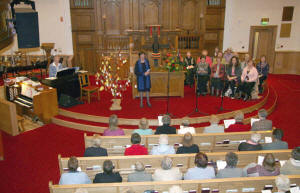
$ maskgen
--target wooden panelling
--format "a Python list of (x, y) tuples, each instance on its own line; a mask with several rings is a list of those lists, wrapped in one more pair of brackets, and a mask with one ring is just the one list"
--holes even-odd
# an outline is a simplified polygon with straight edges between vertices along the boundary
[(277, 74), (296, 74), (300, 75), (300, 67), (299, 63), (300, 59), (300, 51), (297, 52), (293, 51), (277, 51), (279, 52), (275, 52), (275, 56), (274, 73)]
[(1, 116), (0, 123), (0, 129), (5, 132), (9, 134), (14, 136), (19, 134), (17, 122), (17, 117), (16, 106), (15, 104), (4, 99), (0, 99), (0, 118)]
[(282, 21), (292, 21), (293, 19), (294, 7), (292, 6), (288, 6), (290, 7), (285, 7), (283, 8)]
[[(151, 52), (151, 45), (153, 41), (146, 26), (151, 25), (161, 25), (161, 32), (159, 40), (160, 44), (169, 44), (170, 47), (176, 49), (192, 49), (198, 52), (205, 46), (204, 36), (207, 27), (216, 33), (214, 42), (207, 42), (211, 47), (220, 46), (223, 38), (221, 37), (224, 24), (224, 10), (225, 1), (221, 0), (221, 4), (217, 6), (210, 6), (209, 10), (206, 8), (207, 0), (85, 0), (70, 0), (74, 51), (75, 55), (74, 59), (76, 64), (93, 73), (97, 65), (97, 61), (88, 58), (98, 51), (103, 52), (121, 51), (130, 54), (129, 44), (131, 47), (131, 51), (137, 51), (144, 50), (146, 45), (148, 46), (147, 51)], [(193, 46), (186, 48), (178, 47), (178, 37), (187, 37), (192, 35), (195, 40)], [(94, 52), (83, 50), (87, 48), (94, 49)]]
[(282, 23), (281, 26), (280, 37), (282, 38), (286, 38), (290, 37), (292, 25), (291, 23)]

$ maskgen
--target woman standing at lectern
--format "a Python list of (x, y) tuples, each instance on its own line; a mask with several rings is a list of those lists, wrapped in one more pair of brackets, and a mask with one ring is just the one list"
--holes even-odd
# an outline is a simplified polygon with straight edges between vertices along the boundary
[(145, 58), (145, 54), (144, 52), (140, 52), (139, 55), (139, 60), (136, 62), (135, 67), (134, 73), (135, 73), (137, 80), (137, 88), (140, 95), (140, 107), (143, 108), (143, 95), (145, 91), (147, 99), (147, 104), (150, 108), (151, 106), (150, 100), (149, 98), (149, 94), (151, 86), (150, 71), (150, 66), (149, 61)]

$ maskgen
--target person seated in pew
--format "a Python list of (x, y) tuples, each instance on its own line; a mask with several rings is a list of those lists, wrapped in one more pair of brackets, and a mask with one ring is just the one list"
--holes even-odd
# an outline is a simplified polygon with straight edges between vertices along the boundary
[(157, 128), (155, 132), (155, 135), (160, 134), (176, 134), (176, 128), (170, 126), (171, 122), (171, 119), (169, 115), (165, 115), (162, 117), (162, 121), (163, 125), (158, 127)]
[(244, 117), (244, 113), (241, 111), (237, 111), (234, 120), (235, 118), (235, 123), (230, 125), (226, 130), (225, 128), (225, 132), (245, 132), (250, 131), (251, 127), (252, 126), (243, 123)]
[(205, 127), (203, 133), (224, 133), (224, 126), (222, 125), (218, 125), (219, 121), (219, 119), (217, 115), (211, 115), (210, 118), (210, 126)]
[(149, 121), (145, 118), (141, 118), (143, 119), (140, 119), (139, 125), (139, 129), (134, 130), (133, 133), (138, 133), (140, 135), (151, 135), (153, 134), (153, 130), (149, 128)]
[(259, 177), (260, 176), (276, 176), (280, 174), (280, 170), (278, 166), (276, 166), (276, 163), (274, 155), (270, 153), (269, 153), (265, 155), (262, 165), (258, 165), (258, 164), (254, 167), (248, 168), (247, 171), (248, 176), (250, 174), (257, 173)]
[(160, 134), (159, 141), (159, 145), (153, 147), (151, 151), (151, 155), (162, 155), (171, 154), (175, 154), (175, 150), (173, 146), (169, 145), (168, 144), (168, 136), (164, 134), (162, 134), (161, 136)]
[(96, 174), (95, 179), (94, 177), (93, 183), (113, 183), (122, 182), (122, 178), (119, 173), (120, 172), (113, 172), (114, 166), (111, 160), (105, 160), (103, 164), (103, 173), (100, 173)]
[(178, 134), (185, 134), (189, 132), (189, 133), (193, 134), (197, 133), (195, 131), (195, 128), (194, 127), (190, 127), (189, 124), (190, 124), (188, 120), (186, 119), (185, 118), (182, 122), (182, 124), (179, 130), (178, 129)]
[(226, 158), (225, 156), (227, 166), (223, 169), (218, 171), (217, 176), (215, 177), (220, 178), (230, 178), (239, 177), (243, 177), (243, 170), (240, 168), (236, 168), (236, 166), (238, 162), (238, 158), (237, 154), (233, 153), (234, 152), (230, 152), (226, 154)]
[(84, 157), (91, 157), (104, 156), (108, 156), (107, 149), (100, 147), (101, 143), (101, 142), (100, 138), (94, 138), (93, 141), (93, 146), (91, 147), (86, 148), (85, 152), (84, 153)]
[(114, 114), (110, 116), (109, 121), (109, 128), (104, 131), (103, 136), (121, 136), (125, 135), (124, 131), (118, 127), (118, 119), (117, 115)]
[(131, 136), (131, 141), (132, 145), (130, 147), (126, 148), (124, 154), (125, 156), (134, 155), (148, 155), (148, 149), (142, 145), (140, 145), (141, 141), (141, 136), (137, 133), (133, 133)]
[(172, 185), (174, 186), (170, 187), (168, 193), (183, 193), (183, 191), (181, 187), (176, 185)]
[(283, 131), (282, 129), (276, 128), (272, 133), (273, 137), (271, 138), (273, 138), (273, 142), (271, 143), (267, 143), (262, 146), (262, 149), (265, 150), (269, 150), (284, 149), (288, 149), (288, 143), (284, 141), (282, 141), (283, 135)]
[(73, 156), (69, 158), (68, 163), (68, 170), (70, 170), (66, 173), (64, 173), (62, 174), (60, 179), (59, 182), (60, 185), (73, 184), (91, 184), (91, 181), (87, 174), (85, 172), (77, 171), (78, 167), (78, 159), (74, 156)]
[(157, 168), (154, 173), (153, 176), (153, 180), (156, 181), (167, 181), (182, 180), (182, 174), (179, 169), (178, 167), (173, 167), (173, 163), (171, 158), (170, 157), (166, 157), (162, 160), (161, 164), (161, 168)]
[(185, 175), (184, 176), (184, 180), (198, 180), (207, 179), (211, 179), (215, 178), (215, 170), (213, 167), (209, 166), (208, 165), (208, 158), (206, 154), (201, 152), (200, 152), (196, 154), (195, 158), (195, 162), (196, 167), (192, 168), (189, 168)]
[(192, 134), (188, 132), (189, 133), (187, 133), (183, 136), (182, 145), (182, 146), (177, 149), (176, 154), (184, 154), (195, 153), (199, 153), (199, 148), (197, 144), (193, 144), (193, 138)]
[(277, 193), (290, 193), (290, 181), (288, 177), (284, 175), (280, 175), (276, 177), (275, 182), (277, 189)]
[(246, 142), (243, 142), (239, 144), (238, 149), (240, 151), (257, 151), (262, 150), (262, 145), (258, 143), (261, 139), (261, 134), (257, 133), (253, 133), (252, 135), (251, 133), (251, 139)]
[(136, 162), (134, 166), (135, 166), (135, 172), (129, 174), (128, 177), (128, 182), (137, 182), (152, 181), (152, 175), (146, 172), (145, 173), (145, 169), (144, 164), (138, 161), (139, 162)]
[(281, 174), (290, 175), (300, 175), (300, 145), (292, 150), (291, 157), (280, 169)]
[(272, 121), (267, 119), (268, 113), (265, 109), (262, 109), (258, 111), (258, 113), (259, 121), (254, 122), (252, 126), (251, 131), (263, 131), (272, 130)]

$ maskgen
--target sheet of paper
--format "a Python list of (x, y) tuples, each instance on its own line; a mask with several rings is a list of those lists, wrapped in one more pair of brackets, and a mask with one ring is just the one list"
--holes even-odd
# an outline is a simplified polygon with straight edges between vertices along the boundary
[(272, 191), (270, 190), (263, 190), (260, 192), (265, 193), (272, 193)]
[(272, 137), (265, 137), (265, 143), (272, 143)]
[(82, 171), (80, 166), (79, 168), (78, 166), (77, 171), (80, 172)]
[(294, 188), (290, 188), (290, 192), (293, 193), (300, 193), (300, 191), (299, 187), (292, 187)]
[(48, 80), (54, 80), (58, 78), (55, 77), (49, 77), (44, 79)]
[(235, 122), (235, 119), (227, 119), (229, 120), (224, 120), (224, 124), (225, 128), (228, 128), (231, 124), (235, 124), (236, 120)]
[(251, 118), (251, 126), (252, 126), (254, 122), (259, 121), (259, 119), (255, 118)]
[(162, 117), (164, 116), (158, 116), (158, 125), (161, 126), (163, 125), (162, 121)]
[(256, 162), (260, 165), (262, 165), (264, 158), (264, 156), (258, 156), (258, 162)]
[(224, 169), (225, 168), (227, 164), (226, 161), (221, 160), (217, 160), (217, 162), (216, 162), (218, 170)]
[(288, 161), (286, 160), (280, 160), (280, 163), (281, 167)]

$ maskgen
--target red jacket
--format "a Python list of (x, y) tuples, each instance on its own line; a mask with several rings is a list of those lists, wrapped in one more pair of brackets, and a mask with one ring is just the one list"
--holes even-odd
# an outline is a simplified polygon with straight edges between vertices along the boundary
[(234, 124), (231, 124), (226, 130), (225, 128), (225, 132), (245, 132), (250, 131), (251, 128), (250, 125), (245, 125), (242, 123), (238, 122)]
[[(219, 73), (219, 78), (223, 80), (225, 75), (225, 68), (224, 64), (220, 64)], [(217, 69), (217, 64), (213, 64), (211, 68), (211, 76), (210, 74), (211, 78), (213, 78), (215, 73), (216, 73)]]
[(126, 147), (124, 155), (126, 156), (131, 155), (148, 155), (148, 152), (147, 148), (139, 144), (132, 144), (134, 145), (130, 145), (132, 146), (127, 148)]

